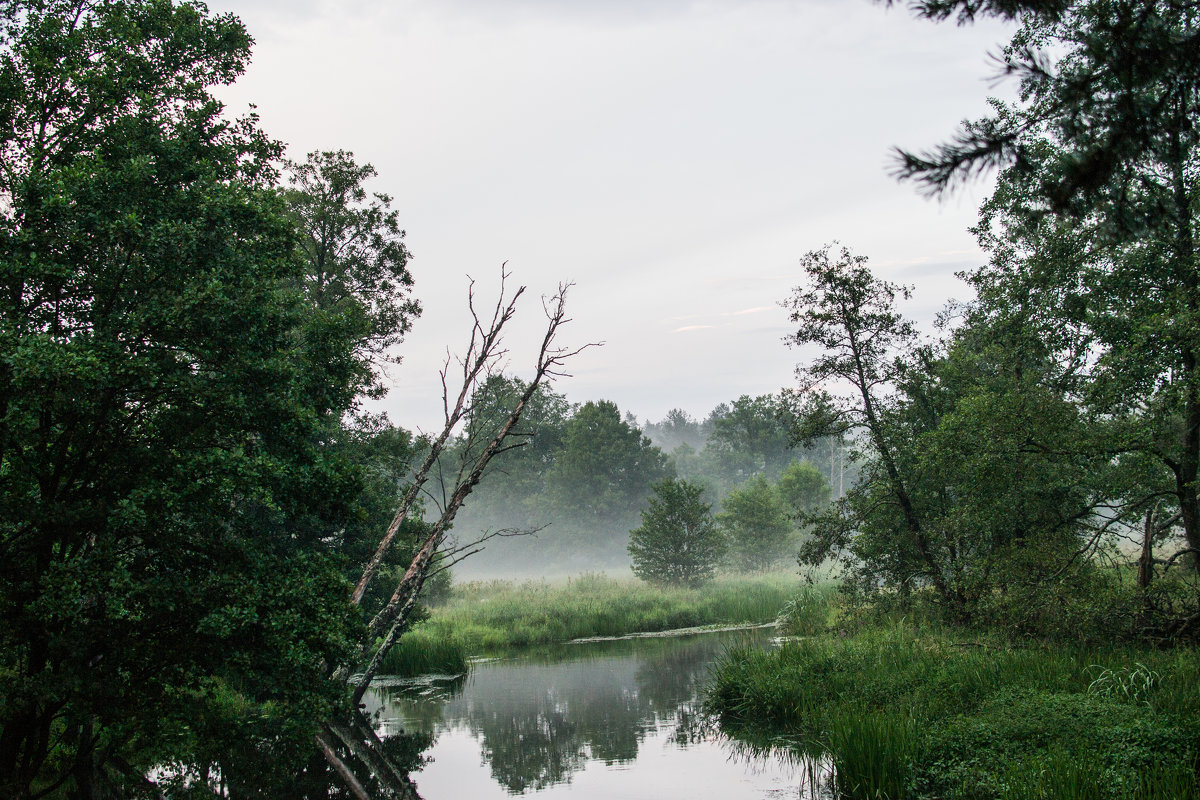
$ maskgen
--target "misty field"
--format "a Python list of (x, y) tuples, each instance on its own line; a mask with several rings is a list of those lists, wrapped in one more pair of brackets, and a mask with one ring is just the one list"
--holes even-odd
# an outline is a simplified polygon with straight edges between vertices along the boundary
[(384, 670), (393, 674), (462, 671), (468, 658), (512, 648), (565, 642), (579, 638), (663, 631), (707, 625), (756, 624), (772, 622), (802, 587), (796, 574), (769, 573), (756, 575), (721, 577), (700, 588), (654, 586), (635, 579), (587, 574), (559, 582), (539, 581), (514, 582), (508, 581), (471, 582), (454, 586), (447, 601), (431, 609), (431, 616), (404, 636), (385, 662)]

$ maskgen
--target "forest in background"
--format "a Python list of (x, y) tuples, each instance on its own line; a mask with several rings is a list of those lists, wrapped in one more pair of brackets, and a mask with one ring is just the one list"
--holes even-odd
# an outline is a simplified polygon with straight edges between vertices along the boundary
[[(792, 404), (785, 395), (744, 396), (717, 406), (702, 422), (679, 409), (671, 410), (661, 422), (641, 422), (608, 400), (573, 404), (551, 389), (536, 393), (516, 435), (523, 443), (482, 480), (455, 523), (460, 536), (470, 538), (483, 531), (508, 530), (513, 534), (490, 540), (485, 551), (456, 570), (459, 577), (532, 577), (629, 568), (629, 532), (637, 527), (654, 486), (668, 477), (686, 480), (703, 488), (702, 499), (719, 515), (733, 492), (745, 507), (739, 516), (761, 518), (755, 528), (786, 526), (790, 535), (781, 539), (772, 564), (793, 563), (800, 536), (799, 510), (827, 501), (829, 492), (852, 484), (857, 473), (845, 456), (846, 446), (830, 437), (803, 448), (792, 443)], [(498, 376), (484, 385), (476, 409), (505, 408), (523, 387), (519, 379)], [(786, 497), (779, 484), (786, 469), (803, 469), (814, 471), (812, 486)], [(737, 529), (726, 509), (727, 530)], [(726, 564), (737, 564), (736, 546)]]

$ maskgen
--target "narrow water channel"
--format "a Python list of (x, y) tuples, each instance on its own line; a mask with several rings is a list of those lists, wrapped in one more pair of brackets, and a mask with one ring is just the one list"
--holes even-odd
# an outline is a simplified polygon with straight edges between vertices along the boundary
[(702, 694), (713, 662), (730, 645), (770, 646), (771, 629), (567, 645), (511, 658), (475, 664), (467, 678), (437, 678), (376, 688), (367, 698), (369, 711), (378, 712), (379, 726), (389, 735), (403, 730), (428, 747), (421, 752), (422, 765), (412, 775), (424, 800), (507, 798), (515, 795), (542, 798), (600, 799), (671, 798), (810, 798), (806, 768), (778, 752), (755, 753), (722, 735), (701, 711)]

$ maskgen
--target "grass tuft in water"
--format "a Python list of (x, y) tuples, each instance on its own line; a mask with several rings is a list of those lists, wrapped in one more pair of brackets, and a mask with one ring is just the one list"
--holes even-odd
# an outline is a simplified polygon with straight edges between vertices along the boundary
[(787, 636), (811, 636), (824, 632), (829, 626), (834, 618), (836, 609), (835, 598), (837, 590), (834, 583), (804, 585), (787, 601), (779, 615), (778, 619), (780, 634)]
[(397, 646), (386, 654), (381, 665), (380, 674), (404, 676), (409, 677), (428, 674), (441, 674), (456, 675), (467, 671), (468, 665), (467, 653), (460, 642), (417, 629), (403, 636)]
[(840, 795), (847, 800), (902, 800), (909, 796), (909, 785), (912, 781), (913, 766), (918, 754), (918, 737), (914, 720), (905, 716), (883, 713), (863, 715), (850, 715), (837, 718), (830, 725), (829, 748), (833, 760), (835, 784)]

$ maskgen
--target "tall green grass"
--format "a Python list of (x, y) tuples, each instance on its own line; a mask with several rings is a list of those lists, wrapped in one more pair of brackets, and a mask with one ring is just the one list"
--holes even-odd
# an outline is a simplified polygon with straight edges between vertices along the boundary
[(423, 671), (450, 672), (453, 664), (472, 656), (495, 654), (512, 648), (565, 642), (580, 638), (607, 637), (712, 625), (771, 623), (800, 586), (796, 575), (782, 573), (720, 578), (699, 588), (653, 586), (637, 580), (586, 574), (563, 582), (531, 581), (516, 583), (504, 581), (474, 582), (454, 586), (447, 601), (431, 610), (431, 617), (403, 636), (384, 661), (382, 672), (409, 675)]
[(790, 642), (776, 651), (734, 650), (719, 665), (708, 694), (710, 707), (731, 720), (769, 725), (784, 732), (812, 755), (828, 753), (835, 765), (835, 783), (846, 798), (979, 798), (1008, 800), (1145, 799), (1196, 797), (1196, 767), (1200, 752), (1200, 656), (1195, 649), (1154, 650), (1147, 648), (1010, 647), (1001, 641), (893, 623), (846, 636), (836, 633)]
[(835, 786), (842, 797), (855, 800), (903, 800), (908, 794), (916, 758), (919, 751), (918, 736), (915, 721), (906, 716), (885, 711), (875, 714), (839, 716), (830, 723), (828, 746), (833, 762)]
[(1194, 768), (1186, 764), (1167, 764), (1129, 774), (1112, 775), (1097, 758), (1087, 754), (1073, 753), (1065, 749), (1057, 749), (1043, 759), (1026, 765), (1010, 778), (1000, 795), (1001, 800), (1107, 800), (1113, 796), (1131, 800), (1188, 800), (1200, 796), (1200, 788)]
[(404, 635), (396, 646), (385, 655), (380, 670), (381, 674), (410, 677), (419, 675), (438, 674), (456, 675), (468, 671), (468, 657), (460, 642), (419, 628)]
[(794, 593), (781, 610), (778, 619), (780, 633), (787, 636), (812, 636), (825, 631), (837, 616), (837, 606), (836, 602), (837, 586), (832, 581), (816, 584), (806, 584)]

